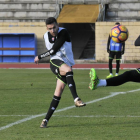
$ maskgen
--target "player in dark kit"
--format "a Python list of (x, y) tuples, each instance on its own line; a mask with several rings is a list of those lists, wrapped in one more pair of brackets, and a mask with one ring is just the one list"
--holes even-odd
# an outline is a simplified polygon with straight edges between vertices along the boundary
[[(121, 57), (124, 53), (125, 49), (125, 42), (121, 43), (117, 43), (113, 41), (110, 35), (109, 36), (107, 46), (107, 51), (109, 54), (109, 70), (110, 74), (106, 77), (109, 78), (113, 77), (112, 68), (112, 62), (115, 56), (116, 56), (116, 72), (115, 76), (118, 76), (120, 65), (120, 61)], [(117, 22), (116, 24), (115, 22), (115, 25), (119, 25), (121, 24)]]
[(123, 84), (127, 82), (136, 82), (140, 83), (140, 68), (134, 70), (130, 70), (125, 72), (122, 74), (115, 77), (114, 77), (107, 79), (98, 79), (98, 75), (97, 77), (96, 72), (94, 68), (93, 67), (90, 71), (90, 81), (89, 88), (92, 90), (96, 89), (98, 87), (113, 86), (118, 86)]
[(47, 50), (49, 50), (47, 52), (43, 53), (42, 54), (35, 57), (34, 62), (37, 63), (38, 63), (39, 60), (45, 57), (50, 56), (50, 67), (52, 71), (57, 77), (56, 87), (53, 98), (48, 111), (40, 126), (42, 128), (48, 127), (47, 126), (47, 124), (54, 111), (55, 111), (58, 105), (61, 98), (61, 96), (66, 84), (68, 84), (68, 86), (72, 94), (75, 104), (76, 107), (81, 107), (86, 105), (86, 104), (82, 102), (82, 100), (78, 97), (76, 89), (76, 86), (73, 78), (73, 74), (72, 67), (75, 63), (74, 61), (72, 49), (72, 45), (69, 34), (68, 33), (66, 29), (64, 28), (59, 27), (57, 22), (55, 18), (53, 17), (51, 17), (46, 20), (46, 26), (48, 31), (44, 34), (44, 38)]

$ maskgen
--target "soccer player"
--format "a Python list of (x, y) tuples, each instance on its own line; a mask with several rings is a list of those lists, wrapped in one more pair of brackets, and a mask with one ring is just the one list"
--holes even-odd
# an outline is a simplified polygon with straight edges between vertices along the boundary
[(56, 109), (60, 101), (62, 93), (64, 89), (66, 84), (68, 84), (68, 86), (72, 94), (75, 104), (76, 107), (81, 107), (86, 105), (78, 96), (77, 94), (75, 82), (73, 78), (73, 74), (72, 67), (75, 63), (74, 61), (72, 49), (72, 45), (70, 37), (68, 32), (65, 28), (59, 27), (57, 22), (55, 18), (53, 17), (49, 17), (46, 21), (46, 26), (48, 31), (44, 34), (44, 38), (47, 50), (49, 50), (35, 57), (34, 62), (37, 63), (38, 63), (39, 60), (45, 57), (50, 56), (50, 67), (52, 72), (56, 75), (57, 75), (56, 79), (57, 79), (56, 83), (56, 87), (53, 98), (47, 113), (40, 126), (42, 128), (48, 127), (47, 126), (47, 124), (53, 113)]
[(89, 76), (90, 74), (90, 79), (89, 88), (92, 90), (96, 89), (98, 87), (113, 86), (118, 86), (123, 84), (127, 82), (136, 82), (140, 83), (140, 68), (134, 70), (130, 70), (125, 72), (122, 74), (115, 77), (114, 77), (107, 79), (98, 79), (98, 75), (97, 77), (96, 72), (94, 68), (93, 67), (90, 71)]
[[(116, 56), (116, 72), (115, 76), (118, 76), (120, 65), (120, 61), (121, 57), (124, 53), (125, 49), (125, 42), (121, 43), (117, 43), (113, 41), (110, 35), (109, 34), (107, 46), (107, 51), (109, 54), (109, 70), (110, 74), (106, 77), (109, 78), (113, 77), (112, 68), (112, 62), (115, 56)], [(116, 22), (115, 25), (120, 25), (120, 23), (118, 22)]]

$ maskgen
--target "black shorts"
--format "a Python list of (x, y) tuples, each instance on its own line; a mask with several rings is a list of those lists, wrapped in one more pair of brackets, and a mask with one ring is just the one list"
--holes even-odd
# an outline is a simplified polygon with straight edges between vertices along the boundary
[(60, 80), (65, 84), (67, 84), (66, 80), (66, 76), (61, 76), (59, 71), (59, 67), (64, 64), (66, 64), (64, 62), (58, 59), (52, 59), (54, 60), (50, 60), (50, 68), (52, 72), (56, 75), (58, 76), (56, 78)]
[(121, 51), (116, 52), (114, 51), (110, 51), (109, 55), (109, 59), (114, 59), (116, 55), (116, 60), (120, 60), (122, 55), (121, 52)]
[(140, 68), (137, 68), (136, 70), (140, 75)]
[(140, 84), (140, 68), (138, 68), (134, 70), (131, 71), (134, 71), (132, 75), (133, 79), (134, 77), (134, 82), (139, 82)]
[(131, 70), (124, 72), (127, 73), (128, 71), (127, 77), (124, 77), (124, 79), (129, 79), (129, 81), (135, 82), (139, 82), (140, 84), (140, 68), (136, 68), (138, 69)]

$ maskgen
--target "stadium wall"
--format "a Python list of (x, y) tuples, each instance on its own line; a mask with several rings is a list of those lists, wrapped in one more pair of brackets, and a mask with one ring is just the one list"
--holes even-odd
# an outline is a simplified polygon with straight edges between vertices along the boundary
[[(46, 51), (46, 49), (44, 41), (43, 36), (46, 31), (46, 27), (44, 22), (15, 22), (11, 23), (5, 22), (0, 22), (0, 32), (3, 33), (35, 33), (37, 37), (37, 54), (39, 54), (45, 51)], [(108, 62), (108, 54), (106, 50), (107, 46), (107, 42), (109, 33), (112, 27), (114, 26), (115, 22), (96, 22), (95, 25), (95, 52), (96, 62)], [(136, 39), (140, 34), (140, 22), (120, 22), (121, 24), (126, 26), (128, 28), (129, 32), (129, 37), (127, 41), (126, 42), (126, 46), (125, 53), (123, 57), (124, 61), (127, 62), (139, 62), (140, 60), (140, 47), (136, 47), (135, 48), (134, 43)], [(41, 61), (48, 61), (49, 59), (50, 58), (46, 58)]]
[[(95, 37), (96, 41), (95, 47), (96, 59), (97, 62), (108, 62), (107, 44), (109, 34), (111, 29), (115, 24), (115, 22), (96, 22), (95, 26), (96, 30), (95, 28), (96, 33)], [(140, 62), (140, 47), (135, 47), (134, 44), (135, 41), (140, 34), (140, 22), (119, 22), (123, 25), (126, 26), (129, 32), (129, 37), (125, 43), (125, 53), (122, 58), (124, 62)]]

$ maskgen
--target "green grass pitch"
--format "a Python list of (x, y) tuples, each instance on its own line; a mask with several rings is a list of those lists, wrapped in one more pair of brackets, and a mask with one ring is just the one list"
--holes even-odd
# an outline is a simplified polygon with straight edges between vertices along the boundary
[[(140, 84), (131, 82), (125, 84), (117, 87), (102, 87), (97, 89), (93, 91), (89, 90), (88, 86), (89, 82), (89, 70), (80, 70), (74, 69), (74, 77), (77, 89), (78, 94), (83, 101), (87, 103), (87, 107), (78, 108), (74, 107), (74, 104), (72, 96), (67, 86), (64, 91), (59, 105), (56, 111), (53, 115), (48, 124), (48, 128), (42, 129), (39, 127), (41, 122), (45, 115), (48, 109), (53, 96), (54, 91), (56, 82), (55, 77), (49, 69), (0, 69), (0, 136), (0, 140), (139, 140), (140, 138)], [(108, 70), (100, 70), (96, 69), (97, 73), (100, 79), (104, 79), (109, 74)], [(127, 70), (120, 70), (120, 73), (122, 73)]]

